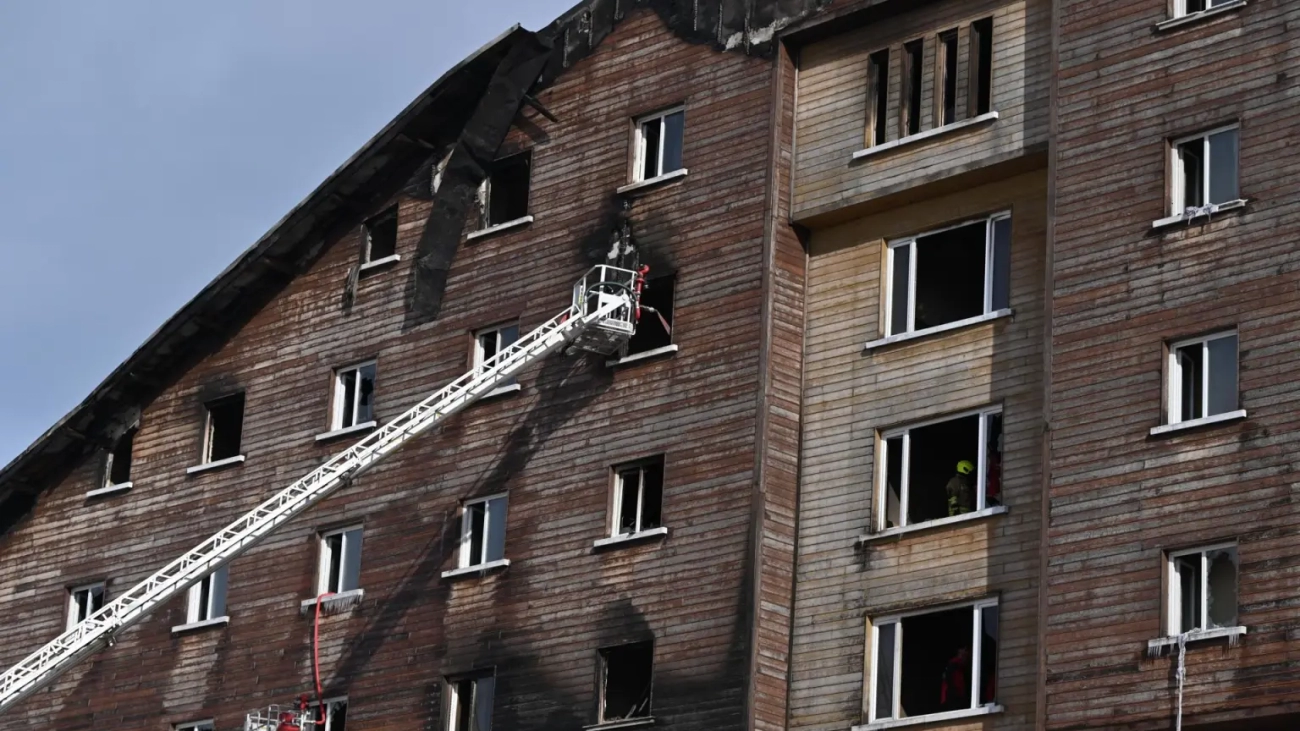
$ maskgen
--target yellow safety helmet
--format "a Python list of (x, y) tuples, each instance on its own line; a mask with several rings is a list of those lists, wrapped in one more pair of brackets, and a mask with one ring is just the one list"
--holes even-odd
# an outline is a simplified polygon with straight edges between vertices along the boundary
[(974, 471), (975, 467), (971, 461), (967, 460), (963, 460), (958, 462), (956, 470), (959, 474), (968, 475)]

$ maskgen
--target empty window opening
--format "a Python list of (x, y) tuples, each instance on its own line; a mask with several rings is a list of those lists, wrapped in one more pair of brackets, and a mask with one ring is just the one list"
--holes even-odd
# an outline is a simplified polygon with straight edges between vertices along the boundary
[(676, 108), (640, 119), (637, 123), (636, 140), (635, 181), (648, 180), (680, 170), (683, 166), (684, 122), (684, 109)]
[(215, 726), (214, 721), (210, 720), (190, 722), (173, 725), (174, 731), (215, 731)]
[(494, 675), (480, 676), (447, 680), (448, 697), (447, 712), (448, 721), (446, 725), (447, 731), (491, 731), (492, 713), (494, 700), (495, 680)]
[(337, 593), (360, 589), (359, 583), (362, 540), (362, 530), (360, 526), (323, 533), (320, 539), (320, 562), (318, 572), (318, 594)]
[(890, 50), (884, 49), (871, 55), (869, 61), (868, 146), (876, 146), (887, 142), (888, 126), (889, 65), (890, 59)]
[(923, 61), (924, 51), (924, 39), (919, 39), (903, 45), (903, 90), (901, 96), (903, 100), (903, 113), (901, 117), (901, 136), (905, 137), (921, 132), (921, 107), (924, 65)]
[(397, 207), (393, 206), (376, 216), (366, 221), (363, 227), (365, 246), (365, 262), (373, 262), (388, 258), (396, 254), (398, 227)]
[[(348, 700), (345, 696), (340, 698), (326, 699), (320, 704), (313, 704), (310, 710), (310, 719), (311, 725), (302, 731), (346, 731)], [(322, 704), (325, 709), (324, 723), (318, 723), (320, 711)]]
[[(495, 360), (499, 354), (519, 340), (519, 323), (509, 323), (482, 329), (474, 334), (473, 368), (480, 373), (499, 365), (499, 361)], [(517, 381), (513, 377), (501, 381), (501, 386), (511, 386)]]
[(640, 301), (642, 310), (635, 332), (628, 342), (627, 351), (628, 355), (646, 352), (669, 346), (673, 343), (672, 333), (675, 281), (674, 276), (663, 276), (647, 280), (642, 291)]
[(1009, 215), (1001, 214), (988, 219), (890, 243), (887, 280), (889, 292), (886, 336), (923, 330), (999, 311), (1009, 307), (1011, 223)]
[(999, 407), (983, 411), (884, 433), (882, 439), (880, 482), (884, 487), (878, 498), (878, 529), (901, 527), (964, 514), (1002, 504), (1002, 414)]
[(106, 456), (104, 486), (122, 485), (131, 482), (131, 474), (134, 432), (127, 432), (120, 437), (114, 447)]
[(483, 216), (482, 227), (488, 228), (521, 219), (528, 216), (531, 168), (531, 153), (525, 152), (496, 161), (490, 174), (483, 184)]
[(872, 628), (873, 645), (871, 721), (916, 717), (988, 706), (996, 702), (997, 657), (999, 636), (998, 608), (995, 599), (953, 609), (877, 620)]
[(1236, 626), (1238, 622), (1238, 555), (1236, 545), (1229, 544), (1169, 553), (1168, 558), (1167, 635), (1172, 636), (1184, 633)]
[(938, 78), (935, 88), (939, 90), (936, 114), (940, 121), (940, 125), (947, 125), (956, 122), (957, 107), (958, 43), (958, 31), (955, 29), (939, 34), (938, 38), (936, 71)]
[(228, 582), (228, 567), (223, 567), (205, 577), (189, 589), (187, 608), (187, 622), (192, 624), (225, 617), (226, 606), (225, 601)]
[(969, 70), (969, 116), (973, 117), (988, 113), (992, 110), (991, 98), (992, 92), (993, 18), (984, 18), (971, 24)]
[(1180, 17), (1206, 11), (1207, 10), (1234, 2), (1234, 0), (1175, 0), (1175, 17)]
[(465, 502), (462, 512), (462, 530), (459, 554), (459, 567), (466, 568), (486, 564), (504, 559), (504, 548), (506, 527), (507, 499), (506, 495), (497, 495)]
[(1171, 344), (1169, 356), (1168, 421), (1172, 424), (1231, 412), (1238, 409), (1238, 335), (1233, 331)]
[(210, 463), (240, 456), (245, 399), (244, 394), (240, 393), (209, 402), (205, 406), (207, 413), (205, 443), (203, 462)]
[(106, 599), (106, 588), (105, 583), (99, 582), (92, 584), (76, 587), (70, 590), (67, 623), (67, 628), (70, 629), (93, 614), (104, 606)]
[(615, 468), (615, 483), (613, 511), (615, 518), (612, 536), (630, 535), (662, 526), (661, 509), (663, 489), (664, 464), (663, 457)]
[(331, 423), (332, 429), (336, 430), (349, 428), (374, 421), (374, 394), (377, 365), (371, 362), (335, 371), (334, 398)]
[(647, 717), (651, 716), (651, 699), (653, 656), (653, 642), (643, 642), (600, 650), (601, 673), (600, 686), (600, 723)]
[(1238, 174), (1238, 128), (1231, 127), (1176, 141), (1173, 146), (1174, 169), (1172, 215), (1181, 215), (1192, 209), (1234, 201), (1239, 198)]

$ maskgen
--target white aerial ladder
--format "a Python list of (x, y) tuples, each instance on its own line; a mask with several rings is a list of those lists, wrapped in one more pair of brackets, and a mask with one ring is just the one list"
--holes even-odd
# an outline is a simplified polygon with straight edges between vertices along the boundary
[(411, 439), (436, 426), (495, 389), (504, 380), (566, 345), (607, 355), (618, 349), (635, 332), (643, 273), (609, 266), (596, 266), (574, 286), (572, 306), (336, 456), (156, 572), (0, 676), (0, 715), (52, 681), (85, 657), (115, 642), (115, 636), (263, 540), (281, 526), (351, 481)]

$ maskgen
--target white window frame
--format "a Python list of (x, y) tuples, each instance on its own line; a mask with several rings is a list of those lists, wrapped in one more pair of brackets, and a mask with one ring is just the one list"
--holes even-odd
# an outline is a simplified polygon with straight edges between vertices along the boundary
[[(377, 382), (377, 361), (370, 360), (334, 370), (331, 421), (331, 430), (336, 431), (360, 427), (365, 424), (374, 424), (372, 403), (372, 419), (362, 422), (356, 420), (361, 399), (360, 374), (362, 369), (371, 366), (375, 367), (375, 378)], [(353, 424), (344, 424), (343, 419), (345, 411), (346, 379), (350, 374), (356, 381), (354, 387), (352, 408)], [(375, 394), (372, 389), (372, 399)]]
[[(614, 467), (614, 472), (610, 537), (636, 535), (648, 530), (642, 525), (645, 491), (645, 471), (647, 467), (659, 465), (661, 473), (661, 524), (662, 522), (662, 481), (665, 464), (661, 457), (625, 463)], [(623, 484), (622, 473), (633, 469), (637, 470), (638, 479), (636, 523), (635, 529), (627, 533), (620, 533), (620, 526), (623, 503)]]
[[(634, 143), (633, 182), (644, 182), (648, 180), (653, 180), (673, 172), (664, 170), (663, 157), (664, 146), (666, 139), (666, 118), (679, 112), (684, 114), (686, 105), (682, 104), (657, 112), (639, 117), (634, 120)], [(647, 153), (645, 136), (643, 129), (645, 125), (656, 121), (660, 123), (659, 147), (655, 152), (657, 163), (655, 167), (657, 174), (648, 178), (645, 174), (645, 165)], [(685, 133), (683, 122), (683, 154), (685, 145), (684, 137)]]
[(247, 415), (247, 391), (234, 393), (205, 402), (204, 407), (205, 415), (203, 449), (201, 465), (218, 465), (233, 461), (242, 461), (242, 456), (229, 457), (214, 461), (212, 455), (215, 427), (212, 405), (217, 404), (240, 397), (241, 401), (240, 424), (241, 437), (240, 452), (243, 453), (243, 421)]
[[(1208, 553), (1232, 548), (1237, 553), (1237, 582), (1240, 587), (1240, 550), (1237, 542), (1227, 542), (1188, 549), (1167, 552), (1165, 558), (1166, 603), (1165, 610), (1165, 637), (1177, 637), (1180, 633), (1181, 621), (1182, 591), (1176, 568), (1176, 559), (1199, 554), (1201, 596), (1200, 601), (1200, 610), (1201, 626), (1195, 628), (1189, 632), (1202, 632), (1209, 631), (1209, 568)], [(1238, 596), (1237, 612), (1240, 613), (1240, 601)]]
[[(479, 684), (482, 680), (490, 678), (493, 684), (492, 703), (495, 703), (496, 679), (494, 670), (491, 674), (454, 677), (449, 677), (445, 679), (448, 700), (447, 707), (447, 717), (445, 728), (449, 731), (472, 731), (468, 729), (461, 729), (456, 726), (457, 717), (462, 700), (458, 685), (466, 681), (474, 683), (473, 696), (470, 700), (473, 711), (478, 711), (477, 702), (480, 688)], [(489, 717), (494, 716), (494, 708), (489, 708)]]
[[(198, 582), (191, 586), (187, 593), (187, 624), (194, 624), (219, 620), (226, 617), (226, 594), (228, 587), (228, 565), (220, 568), (206, 576)], [(202, 588), (204, 584), (208, 584), (208, 597), (207, 606), (202, 606)]]
[(87, 614), (85, 618), (77, 618), (79, 608), (76, 594), (83, 592), (89, 592), (96, 588), (100, 588), (103, 598), (103, 604), (101, 608), (109, 603), (106, 585), (106, 581), (99, 581), (73, 587), (69, 590), (66, 628), (70, 630), (83, 620), (93, 615), (96, 610), (89, 610), (90, 601), (87, 601)]
[[(337, 696), (323, 699), (319, 702), (313, 702), (309, 707), (307, 722), (311, 725), (303, 731), (337, 731), (333, 728), (334, 720), (333, 710), (336, 704), (348, 702), (348, 696)], [(316, 715), (322, 706), (326, 709), (325, 724), (316, 725)]]
[[(997, 608), (1001, 605), (997, 596), (979, 600), (954, 603), (870, 619), (870, 634), (868, 646), (868, 656), (871, 668), (868, 686), (867, 703), (868, 723), (898, 719), (901, 708), (903, 629), (902, 620), (911, 617), (939, 613), (968, 607), (972, 607), (971, 698), (969, 709), (908, 717), (909, 722), (924, 723), (923, 719), (938, 721), (946, 717), (958, 717), (980, 709), (991, 711), (1001, 708), (996, 700), (983, 705), (979, 705), (979, 695), (982, 684), (982, 653), (983, 635), (981, 625), (984, 608)], [(878, 718), (876, 714), (876, 691), (878, 683), (878, 670), (877, 664), (880, 627), (889, 624), (895, 624), (892, 675), (894, 680), (891, 707), (892, 715), (887, 718)], [(1001, 634), (1001, 617), (999, 608), (999, 646), (1003, 641)]]
[[(1180, 151), (1181, 145), (1198, 140), (1202, 140), (1203, 176), (1203, 185), (1206, 198), (1210, 197), (1211, 181), (1211, 158), (1209, 148), (1209, 138), (1216, 134), (1232, 130), (1237, 130), (1237, 166), (1238, 186), (1240, 186), (1240, 122), (1234, 123), (1174, 139), (1170, 143), (1171, 187), (1170, 216), (1182, 216), (1189, 207), (1186, 200), (1186, 182), (1182, 172), (1182, 156)], [(1180, 4), (1184, 0), (1177, 0)]]
[[(1218, 416), (1209, 414), (1209, 391), (1210, 375), (1209, 342), (1229, 337), (1236, 337), (1238, 345), (1237, 350), (1237, 399), (1236, 407), (1240, 409), (1240, 341), (1238, 330), (1232, 329), (1194, 338), (1173, 342), (1168, 347), (1168, 371), (1166, 400), (1167, 424), (1176, 424)], [(1178, 350), (1200, 343), (1202, 347), (1203, 376), (1201, 386), (1201, 403), (1207, 413), (1201, 416), (1188, 417), (1182, 413), (1181, 399), (1183, 380), (1183, 369), (1177, 358)]]
[[(348, 560), (352, 552), (361, 550), (360, 546), (352, 546), (353, 541), (348, 540), (347, 534), (353, 531), (361, 531), (359, 539), (362, 543), (364, 539), (364, 532), (363, 525), (357, 524), (341, 528), (333, 529), (319, 533), (319, 553), (317, 591), (318, 595), (329, 593), (339, 594), (360, 589), (360, 561), (356, 562), (358, 566), (357, 587), (343, 588)], [(339, 561), (340, 571), (339, 575), (340, 587), (331, 591), (329, 587), (329, 572), (332, 553), (328, 540), (335, 536), (342, 536), (340, 544), (341, 555)]]
[[(884, 304), (884, 333), (887, 338), (950, 327), (956, 323), (948, 323), (920, 330), (916, 330), (916, 274), (918, 258), (916, 246), (919, 239), (984, 222), (985, 226), (985, 258), (983, 312), (971, 319), (986, 317), (993, 313), (993, 287), (995, 256), (995, 236), (996, 226), (999, 221), (1011, 219), (1011, 211), (1004, 211), (990, 215), (977, 218), (888, 242), (884, 284), (885, 299)], [(895, 251), (904, 246), (912, 246), (908, 259), (908, 293), (906, 330), (902, 332), (893, 332), (894, 285)]]
[[(888, 473), (887, 452), (889, 439), (903, 436), (902, 454), (903, 462), (900, 469), (899, 525), (894, 528), (903, 528), (924, 525), (942, 520), (938, 519), (913, 524), (907, 521), (910, 487), (910, 432), (925, 427), (975, 416), (979, 416), (976, 469), (976, 513), (987, 509), (987, 462), (988, 416), (1005, 414), (1003, 406), (999, 404), (977, 409), (956, 413), (879, 432), (877, 440), (877, 466), (876, 515), (875, 524), (878, 531), (891, 530), (887, 526)], [(1004, 435), (1006, 427), (1004, 417), (1003, 430)], [(1005, 454), (1002, 462), (1005, 466)]]
[(506, 348), (511, 346), (502, 344), (501, 332), (510, 327), (516, 327), (516, 343), (521, 335), (518, 320), (503, 322), (473, 331), (474, 344), (473, 359), (473, 368), (478, 371), (484, 364), (487, 359), (485, 350), (483, 346), (482, 337), (489, 335), (495, 335), (496, 345), (496, 351), (498, 355)]
[[(492, 509), (492, 502), (499, 499), (503, 501), (503, 507), (508, 515), (509, 506), (508, 493), (499, 493), (465, 501), (461, 507), (461, 536), (458, 548), (457, 566), (461, 569), (468, 569), (476, 567), (492, 565), (497, 560), (487, 561), (487, 549), (490, 537)], [(482, 541), (483, 549), (483, 560), (476, 564), (471, 564), (470, 559), (472, 540), (472, 521), (470, 507), (481, 503), (485, 504)], [(503, 535), (502, 539), (503, 557), (505, 544)]]
[(1173, 18), (1180, 18), (1193, 17), (1213, 11), (1222, 6), (1232, 4), (1235, 0), (1206, 0), (1206, 9), (1198, 11), (1187, 11), (1187, 0), (1173, 0)]
[(215, 731), (215, 719), (207, 719), (205, 720), (187, 722), (173, 725), (174, 731)]
[(364, 240), (364, 258), (363, 267), (381, 264), (401, 258), (397, 251), (397, 242), (395, 236), (394, 245), (394, 253), (376, 259), (372, 254), (373, 234), (373, 224), (386, 218), (391, 214), (395, 230), (399, 223), (399, 209), (398, 205), (392, 205), (363, 222), (362, 229)]

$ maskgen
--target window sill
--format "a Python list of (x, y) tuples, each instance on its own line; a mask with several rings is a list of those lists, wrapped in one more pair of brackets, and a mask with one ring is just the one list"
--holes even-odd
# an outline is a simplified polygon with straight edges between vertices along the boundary
[(639, 718), (615, 721), (611, 721), (583, 726), (584, 731), (593, 731), (611, 729), (625, 729), (649, 727), (655, 725), (656, 721), (654, 717)]
[(995, 714), (1005, 710), (1000, 704), (992, 704), (975, 708), (930, 714), (920, 716), (896, 719), (887, 719), (852, 727), (852, 731), (873, 731), (908, 726), (941, 722)]
[(688, 173), (688, 169), (683, 168), (678, 170), (652, 178), (632, 183), (621, 187), (616, 190), (617, 195), (624, 195), (638, 192), (645, 189), (654, 188), (685, 177)]
[(597, 550), (645, 542), (666, 537), (670, 530), (663, 526), (634, 533), (618, 535), (597, 540), (593, 542), (593, 549)]
[(613, 367), (627, 365), (678, 352), (679, 348), (678, 344), (671, 344), (669, 345), (633, 354), (619, 358), (610, 359), (606, 361), (606, 366)]
[(1240, 9), (1247, 5), (1247, 0), (1235, 0), (1226, 4), (1160, 22), (1154, 27), (1158, 33), (1191, 24), (1228, 12)]
[(946, 125), (861, 150), (852, 154), (852, 158), (854, 162), (887, 153), (893, 150), (952, 134), (970, 128), (984, 125), (996, 121), (999, 117), (999, 113), (995, 110), (966, 120)]
[(1245, 198), (1219, 204), (1213, 204), (1197, 209), (1189, 209), (1180, 214), (1157, 220), (1151, 223), (1152, 231), (1182, 224), (1190, 225), (1200, 218), (1204, 218), (1206, 223), (1210, 222), (1214, 214), (1223, 212), (1238, 211), (1244, 209), (1248, 202)]
[(389, 256), (364, 263), (359, 267), (359, 272), (364, 273), (373, 270), (380, 269), (397, 262), (401, 260), (401, 255), (394, 254)]
[(1151, 436), (1158, 436), (1190, 430), (1205, 426), (1241, 420), (1247, 418), (1247, 412), (1243, 409), (1232, 411), (1206, 417), (1153, 427), (1150, 431)]
[[(1227, 638), (1231, 644), (1235, 644), (1241, 637), (1247, 634), (1247, 626), (1235, 626), (1205, 630), (1199, 630), (1186, 633), (1185, 637), (1187, 643), (1206, 641)], [(1151, 640), (1147, 643), (1148, 655), (1153, 657), (1157, 656), (1167, 649), (1171, 650), (1179, 645), (1179, 636), (1175, 635)]]
[(444, 579), (456, 579), (474, 575), (485, 576), (490, 572), (503, 569), (509, 566), (510, 560), (502, 558), (498, 560), (442, 572), (441, 577)]
[(467, 235), (467, 241), (488, 237), (507, 231), (522, 227), (532, 223), (535, 219), (531, 214), (526, 216), (501, 223), (476, 231), (472, 232)]
[[(338, 614), (342, 612), (359, 606), (364, 596), (364, 589), (357, 589), (335, 593), (319, 601), (321, 614), (326, 615)], [(301, 601), (299, 615), (306, 616), (314, 612), (317, 604), (317, 597)]]
[(352, 434), (372, 430), (378, 425), (377, 421), (372, 420), (363, 423), (317, 435), (314, 441), (319, 442), (331, 440)]
[(192, 475), (221, 469), (243, 463), (246, 459), (245, 454), (190, 467), (186, 471), (187, 475)]
[(128, 481), (123, 483), (108, 485), (85, 493), (86, 498), (94, 498), (107, 496), (128, 491), (133, 488), (133, 482)]
[(177, 635), (197, 631), (203, 629), (227, 625), (230, 621), (229, 615), (196, 622), (171, 627), (172, 635)]
[(999, 505), (968, 513), (900, 527), (890, 528), (879, 532), (865, 534), (858, 537), (857, 543), (862, 544), (900, 536), (915, 532), (924, 531), (987, 518), (1008, 513), (1009, 509), (1003, 505)]
[(870, 351), (896, 343), (920, 339), (955, 330), (961, 329), (1012, 316), (1014, 311), (1008, 308), (926, 329), (889, 336), (866, 343), (864, 347), (864, 351)]

